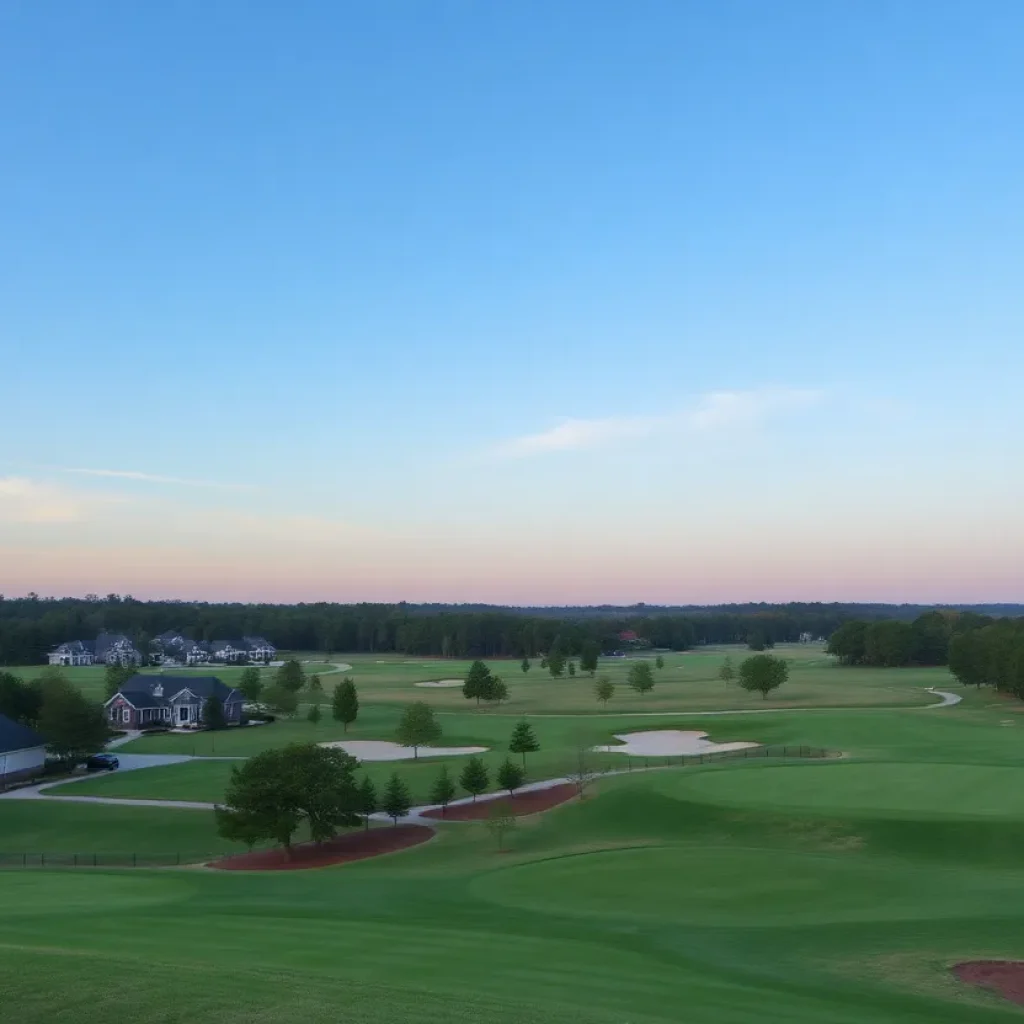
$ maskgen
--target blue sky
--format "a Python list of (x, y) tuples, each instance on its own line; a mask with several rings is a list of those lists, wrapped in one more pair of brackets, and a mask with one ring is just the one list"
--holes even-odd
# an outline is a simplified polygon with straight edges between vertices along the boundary
[(0, 8), (0, 395), (0, 590), (216, 597), (533, 601), (697, 601), (795, 599), (1024, 600), (1019, 441), (1024, 360), (1024, 136), (1019, 115), (1024, 8), (1019, 3), (597, 2), (182, 3), (7, 4)]

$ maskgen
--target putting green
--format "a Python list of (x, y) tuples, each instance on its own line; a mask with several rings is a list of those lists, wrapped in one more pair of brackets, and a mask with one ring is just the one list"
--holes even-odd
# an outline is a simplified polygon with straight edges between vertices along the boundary
[(847, 762), (702, 772), (658, 780), (656, 787), (693, 801), (736, 807), (837, 816), (908, 816), (921, 819), (949, 816), (1024, 819), (1024, 767), (934, 763), (855, 763)]

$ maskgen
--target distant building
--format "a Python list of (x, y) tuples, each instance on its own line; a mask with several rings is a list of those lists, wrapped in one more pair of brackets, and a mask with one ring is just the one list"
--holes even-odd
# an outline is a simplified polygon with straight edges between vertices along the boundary
[(206, 664), (210, 659), (210, 653), (207, 645), (193, 640), (175, 631), (167, 631), (152, 640), (150, 659), (153, 664), (168, 666)]
[(49, 665), (69, 667), (91, 666), (95, 660), (95, 650), (93, 642), (71, 641), (59, 645), (47, 654)]
[(95, 662), (107, 665), (141, 665), (143, 661), (143, 656), (128, 637), (122, 634), (104, 633), (99, 634), (95, 643)]

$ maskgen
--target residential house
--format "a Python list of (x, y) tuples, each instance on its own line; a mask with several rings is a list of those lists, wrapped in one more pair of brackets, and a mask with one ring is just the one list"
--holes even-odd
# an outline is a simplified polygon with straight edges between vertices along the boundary
[(262, 636), (244, 636), (241, 644), (246, 648), (249, 661), (268, 663), (276, 656), (277, 648)]
[(106, 665), (119, 664), (123, 666), (128, 665), (142, 665), (143, 657), (128, 637), (122, 634), (107, 633), (103, 632), (97, 638), (95, 645), (95, 661)]
[(0, 714), (0, 789), (10, 783), (30, 778), (41, 773), (45, 764), (45, 742), (42, 736), (29, 727)]
[(153, 640), (151, 647), (151, 660), (154, 664), (167, 666), (172, 665), (189, 665), (204, 664), (209, 661), (210, 656), (208, 648), (203, 644), (174, 631), (167, 631)]
[(249, 660), (248, 650), (244, 642), (240, 640), (233, 641), (225, 640), (215, 640), (209, 642), (208, 646), (211, 660), (231, 664), (243, 663)]
[(72, 641), (59, 645), (48, 653), (48, 661), (50, 665), (68, 667), (91, 666), (95, 660), (95, 647), (91, 642), (79, 641)]
[(171, 727), (186, 728), (199, 727), (203, 721), (205, 705), (210, 696), (217, 696), (223, 705), (225, 721), (231, 726), (241, 723), (243, 695), (214, 676), (176, 676), (161, 674), (156, 675), (137, 675), (130, 677), (104, 705), (109, 723), (116, 728), (138, 729), (153, 723), (165, 723)]

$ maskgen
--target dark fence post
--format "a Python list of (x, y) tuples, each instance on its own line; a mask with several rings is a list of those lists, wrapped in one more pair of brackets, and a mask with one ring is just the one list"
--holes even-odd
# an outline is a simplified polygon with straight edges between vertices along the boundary
[(137, 866), (137, 854), (133, 852), (132, 859), (132, 866), (135, 867)]
[(98, 866), (98, 855), (94, 852), (93, 859), (93, 867)]

